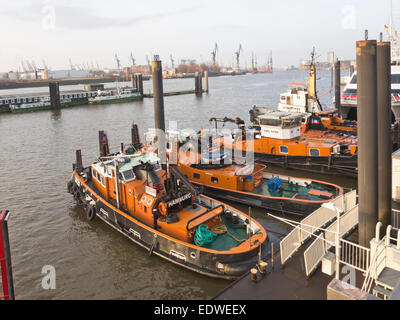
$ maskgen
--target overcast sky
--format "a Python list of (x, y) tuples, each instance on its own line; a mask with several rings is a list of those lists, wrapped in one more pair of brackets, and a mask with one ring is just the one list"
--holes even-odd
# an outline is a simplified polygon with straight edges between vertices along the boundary
[[(195, 1), (171, 0), (167, 1), (149, 0), (112, 0), (57, 0), (20, 0), (16, 1), (0, 0), (0, 21), (1, 28), (0, 71), (16, 70), (21, 67), (21, 60), (34, 60), (39, 67), (43, 67), (43, 60), (54, 69), (69, 69), (69, 58), (75, 64), (98, 62), (100, 66), (115, 67), (114, 56), (117, 52), (123, 66), (130, 64), (129, 58), (131, 51), (139, 64), (146, 64), (146, 55), (159, 54), (165, 65), (170, 65), (170, 53), (176, 61), (190, 58), (209, 63), (214, 44), (218, 43), (217, 61), (230, 66), (234, 60), (234, 53), (242, 43), (241, 65), (250, 67), (252, 51), (257, 55), (258, 64), (265, 63), (268, 54), (272, 49), (275, 66), (298, 65), (300, 58), (308, 58), (313, 46), (320, 55), (319, 61), (325, 61), (327, 51), (335, 51), (340, 59), (355, 59), (355, 41), (364, 38), (364, 29), (369, 29), (369, 38), (375, 40), (389, 22), (389, 0), (282, 0), (278, 1), (264, 0), (207, 0)], [(400, 9), (400, 0), (394, 0), (394, 6)]]

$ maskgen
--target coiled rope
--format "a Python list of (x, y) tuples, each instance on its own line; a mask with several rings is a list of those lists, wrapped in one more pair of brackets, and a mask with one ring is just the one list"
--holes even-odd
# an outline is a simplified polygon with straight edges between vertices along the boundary
[(247, 240), (248, 239), (238, 239), (229, 232), (226, 225), (222, 224), (220, 224), (215, 226), (210, 230), (215, 234), (222, 234), (226, 233), (236, 241), (239, 242), (243, 242)]
[(218, 236), (209, 230), (207, 225), (200, 225), (197, 230), (194, 237), (194, 243), (198, 246), (202, 246), (210, 243)]

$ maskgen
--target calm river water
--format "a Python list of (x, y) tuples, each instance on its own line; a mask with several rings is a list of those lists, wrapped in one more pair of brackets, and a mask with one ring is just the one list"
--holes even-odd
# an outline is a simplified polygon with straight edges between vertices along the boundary
[[(182, 268), (155, 256), (149, 257), (147, 252), (99, 220), (88, 222), (83, 210), (67, 192), (66, 184), (71, 174), (76, 149), (82, 150), (84, 164), (88, 164), (98, 156), (98, 130), (107, 130), (112, 146), (117, 146), (122, 142), (130, 143), (130, 127), (133, 120), (138, 124), (141, 135), (154, 124), (152, 98), (144, 101), (111, 105), (81, 106), (65, 109), (58, 113), (49, 111), (21, 114), (0, 114), (0, 139), (1, 143), (0, 162), (0, 207), (6, 208), (12, 212), (9, 225), (16, 299), (206, 299), (214, 296), (231, 282), (204, 277)], [(307, 74), (301, 71), (277, 71), (273, 74), (264, 74), (209, 78), (210, 94), (199, 98), (192, 95), (165, 97), (166, 121), (177, 120), (179, 128), (209, 128), (209, 117), (239, 117), (249, 122), (248, 110), (254, 105), (276, 107), (280, 92), (287, 90), (289, 82), (304, 82)], [(285, 234), (289, 228), (267, 217), (264, 210), (253, 210), (254, 216), (266, 227)], [(43, 276), (42, 268), (47, 265), (55, 266), (56, 273), (56, 290), (44, 290), (41, 284)], [(164, 91), (193, 89), (194, 79), (164, 80)], [(319, 95), (330, 89), (330, 73), (322, 70), (318, 75)], [(347, 187), (355, 187), (355, 181), (343, 178), (314, 175), (314, 178), (332, 181)], [(47, 91), (47, 87), (7, 91), (0, 91), (0, 95), (15, 92)], [(145, 93), (151, 91), (151, 81), (144, 81)], [(291, 175), (306, 176), (311, 174), (287, 171)], [(323, 100), (327, 105), (331, 101), (332, 95), (326, 95)], [(73, 86), (69, 90), (83, 87)]]

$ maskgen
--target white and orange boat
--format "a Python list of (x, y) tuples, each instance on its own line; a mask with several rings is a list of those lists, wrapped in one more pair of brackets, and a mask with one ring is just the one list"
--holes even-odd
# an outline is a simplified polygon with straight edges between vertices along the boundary
[(81, 154), (78, 149), (72, 177), (68, 184), (68, 190), (85, 209), (88, 220), (100, 219), (127, 237), (153, 254), (191, 270), (208, 276), (229, 279), (233, 279), (242, 275), (259, 262), (259, 254), (264, 257), (266, 253), (267, 234), (264, 228), (254, 219), (233, 207), (202, 194), (175, 167), (163, 168), (156, 154), (144, 148), (140, 148), (134, 143), (130, 146), (122, 147), (120, 152), (108, 154), (108, 138), (101, 132), (100, 137), (101, 157), (87, 167), (83, 167)]
[[(241, 130), (232, 138), (228, 137), (219, 137), (214, 140), (215, 144), (226, 149), (244, 152), (253, 153), (255, 160), (269, 164), (273, 164), (289, 168), (298, 169), (315, 172), (335, 174), (339, 173), (353, 177), (357, 177), (357, 138), (353, 136), (329, 131), (324, 132), (316, 130), (305, 130), (301, 128), (302, 121), (304, 114), (302, 113), (283, 112), (274, 110), (270, 111), (257, 117), (257, 123), (251, 126), (246, 126), (243, 121), (234, 120)], [(217, 121), (213, 117), (211, 120)], [(225, 121), (226, 117), (221, 120)]]

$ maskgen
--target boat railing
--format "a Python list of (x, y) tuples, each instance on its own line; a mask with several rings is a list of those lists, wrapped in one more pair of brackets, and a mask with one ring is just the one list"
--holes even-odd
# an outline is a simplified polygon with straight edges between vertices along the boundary
[[(306, 274), (308, 277), (317, 268), (323, 257), (328, 251), (335, 243), (335, 236), (337, 225), (336, 219), (322, 234), (323, 238), (319, 237), (305, 250), (304, 255), (304, 259)], [(340, 217), (340, 239), (347, 234), (357, 226), (358, 222), (358, 205), (348, 211)], [(343, 260), (342, 263), (348, 264), (348, 261)]]
[(400, 228), (400, 210), (392, 209), (392, 221), (391, 225), (396, 228)]
[[(203, 224), (221, 215), (221, 214), (224, 210), (224, 206), (222, 205), (220, 205), (216, 207), (206, 211), (203, 213), (191, 219), (187, 222), (186, 229), (189, 231), (191, 231), (198, 227), (201, 224)], [(211, 215), (205, 219), (203, 219), (198, 223), (191, 227), (190, 228), (190, 224), (199, 219), (207, 215), (209, 214)], [(213, 213), (214, 212), (215, 210), (215, 214), (210, 214)], [(222, 207), (222, 210), (218, 210), (221, 209)]]

